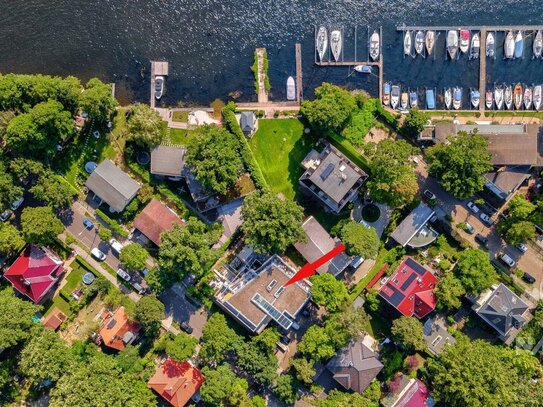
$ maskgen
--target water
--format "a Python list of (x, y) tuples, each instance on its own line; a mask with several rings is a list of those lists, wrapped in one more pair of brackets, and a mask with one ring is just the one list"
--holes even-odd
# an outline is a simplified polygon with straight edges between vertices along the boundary
[[(273, 100), (284, 100), (286, 78), (295, 75), (294, 43), (301, 42), (303, 55), (304, 95), (311, 98), (314, 88), (324, 80), (377, 93), (377, 78), (373, 76), (350, 75), (347, 67), (320, 68), (314, 65), (313, 25), (343, 26), (346, 35), (345, 58), (354, 57), (353, 30), (358, 25), (358, 59), (366, 59), (366, 27), (383, 27), (385, 72), (384, 79), (412, 87), (438, 87), (461, 85), (472, 88), (478, 85), (478, 62), (463, 60), (452, 62), (444, 61), (444, 33), (437, 41), (438, 54), (436, 60), (402, 59), (402, 35), (394, 30), (397, 25), (471, 25), (543, 24), (543, 9), (540, 1), (492, 0), (348, 0), (336, 1), (314, 0), (200, 0), (0, 0), (0, 72), (41, 73), (77, 76), (85, 80), (96, 75), (107, 82), (116, 82), (117, 96), (123, 101), (148, 101), (150, 60), (166, 60), (170, 62), (170, 75), (167, 79), (164, 103), (174, 106), (178, 103), (208, 103), (217, 97), (226, 100), (231, 92), (240, 93), (243, 101), (255, 100), (251, 67), (254, 47), (267, 47), (270, 64), (269, 71)], [(543, 82), (543, 61), (531, 61), (531, 39), (525, 44), (529, 55), (524, 60), (487, 62), (488, 82)], [(496, 44), (502, 44), (500, 35)]]

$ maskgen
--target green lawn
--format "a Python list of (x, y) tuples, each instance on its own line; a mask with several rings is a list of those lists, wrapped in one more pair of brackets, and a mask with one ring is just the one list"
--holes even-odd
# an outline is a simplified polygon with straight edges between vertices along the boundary
[(258, 130), (249, 142), (251, 148), (266, 180), (273, 192), (282, 193), (286, 198), (293, 199), (298, 193), (298, 180), (302, 173), (302, 169), (300, 165), (302, 160), (312, 148), (313, 142), (312, 137), (303, 135), (304, 125), (297, 119), (260, 119), (258, 123)]
[(44, 316), (47, 316), (55, 307), (62, 311), (65, 315), (70, 316), (71, 314), (70, 306), (68, 302), (66, 302), (63, 298), (58, 295), (57, 296), (52, 299), (54, 300), (47, 300), (44, 305)]
[(189, 111), (174, 111), (172, 115), (172, 120), (175, 122), (182, 122), (187, 123), (188, 121)]
[(196, 132), (194, 130), (182, 129), (170, 128), (170, 139), (172, 144), (181, 145), (187, 145), (192, 138), (194, 137)]

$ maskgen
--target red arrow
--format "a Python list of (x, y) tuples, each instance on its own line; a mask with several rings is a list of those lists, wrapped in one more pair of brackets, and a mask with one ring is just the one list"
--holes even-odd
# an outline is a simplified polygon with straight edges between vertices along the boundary
[(314, 262), (305, 264), (293, 277), (289, 279), (285, 285), (286, 286), (316, 274), (316, 270), (321, 266), (331, 260), (345, 250), (345, 246), (341, 243), (329, 252), (325, 254)]

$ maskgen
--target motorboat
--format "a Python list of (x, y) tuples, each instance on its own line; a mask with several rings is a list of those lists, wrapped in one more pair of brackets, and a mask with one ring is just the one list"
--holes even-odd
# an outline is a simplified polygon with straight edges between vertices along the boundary
[(412, 41), (412, 35), (410, 31), (405, 31), (404, 42), (404, 54), (407, 55), (411, 55)]
[(380, 39), (379, 34), (375, 31), (374, 31), (370, 38), (370, 49), (369, 53), (372, 60), (375, 61), (379, 58), (380, 48)]
[(287, 86), (286, 84), (287, 90), (287, 100), (292, 101), (296, 99), (296, 92), (295, 81), (293, 77), (291, 76), (289, 76), (287, 80)]
[(158, 100), (162, 97), (164, 88), (164, 76), (155, 76), (154, 86), (155, 92), (155, 98)]
[(507, 85), (505, 88), (504, 93), (504, 100), (507, 110), (511, 110), (513, 105), (513, 90), (511, 85)]
[(418, 105), (418, 96), (416, 91), (411, 91), (409, 94), (409, 104), (411, 108), (416, 108)]
[(504, 45), (504, 58), (509, 59), (513, 58), (515, 49), (515, 42), (514, 37), (512, 31), (509, 31), (506, 36), (505, 38)]
[(470, 51), (470, 58), (474, 59), (479, 58), (480, 46), (480, 40), (479, 33), (475, 33), (472, 37)]
[(533, 54), (535, 58), (539, 58), (542, 56), (543, 48), (543, 36), (542, 31), (538, 30), (534, 38), (533, 47)]
[(328, 44), (328, 37), (327, 30), (324, 26), (320, 26), (316, 36), (316, 50), (319, 57), (320, 61), (323, 61), (324, 56), (327, 50)]
[(480, 93), (479, 91), (474, 89), (475, 90), (471, 90), (470, 95), (471, 105), (472, 103), (473, 108), (478, 109), (480, 104)]
[(532, 106), (533, 96), (533, 92), (531, 87), (527, 86), (526, 86), (524, 90), (524, 107), (526, 110), (530, 110)]
[(541, 107), (542, 99), (542, 91), (543, 89), (541, 85), (535, 85), (533, 91), (533, 105), (535, 110), (539, 111)]
[(369, 65), (358, 65), (353, 68), (356, 72), (367, 74), (371, 74), (372, 72), (372, 67)]
[(400, 86), (396, 85), (393, 85), (391, 88), (390, 99), (391, 107), (394, 109), (396, 109), (399, 103), (400, 95)]
[(446, 88), (444, 92), (444, 100), (446, 108), (446, 109), (450, 110), (451, 109), (452, 101), (452, 89), (450, 88)]
[(458, 47), (458, 32), (455, 30), (449, 30), (447, 34), (446, 45), (447, 50), (449, 55), (451, 59), (455, 59), (457, 57)]
[(400, 103), (400, 107), (404, 110), (408, 108), (409, 96), (407, 92), (402, 92), (401, 95)]
[(390, 105), (391, 91), (391, 85), (389, 82), (385, 82), (383, 86), (383, 98), (382, 102), (384, 106), (388, 106)]
[(426, 30), (425, 39), (425, 45), (427, 54), (430, 55), (432, 54), (435, 43), (435, 31), (431, 30), (427, 31)]
[(339, 61), (342, 49), (342, 36), (341, 31), (337, 30), (335, 30), (331, 32), (330, 39), (330, 45), (331, 51), (335, 61)]
[(460, 35), (459, 48), (462, 53), (466, 53), (468, 51), (470, 40), (470, 31), (465, 29), (461, 29), (463, 30), (460, 30)]
[(459, 110), (461, 108), (462, 102), (462, 88), (458, 87), (455, 87), (453, 94), (453, 107), (455, 110)]
[(435, 109), (435, 94), (434, 89), (426, 89), (426, 101), (427, 109)]
[(486, 38), (486, 56), (490, 58), (494, 58), (495, 56), (495, 40), (494, 33), (492, 32), (488, 32)]
[(417, 31), (416, 35), (415, 36), (415, 49), (416, 53), (420, 55), (423, 52), (425, 44), (425, 39), (423, 31)]
[(521, 58), (523, 54), (524, 42), (523, 35), (521, 31), (518, 31), (516, 36), (515, 38), (514, 53), (514, 57), (517, 58)]
[(516, 110), (520, 110), (522, 108), (523, 98), (523, 90), (522, 86), (519, 82), (515, 87), (513, 93), (513, 100), (514, 106)]
[(485, 98), (485, 105), (487, 109), (491, 110), (493, 106), (493, 92), (489, 90), (490, 91), (486, 91)]
[(494, 92), (494, 101), (497, 109), (500, 110), (502, 109), (504, 100), (504, 91), (503, 87), (500, 85), (495, 87)]

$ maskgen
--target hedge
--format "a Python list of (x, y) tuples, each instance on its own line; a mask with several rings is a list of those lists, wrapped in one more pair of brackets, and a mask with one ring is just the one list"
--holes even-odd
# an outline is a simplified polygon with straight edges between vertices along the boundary
[(120, 226), (118, 222), (110, 218), (104, 212), (99, 209), (96, 209), (95, 213), (111, 228), (113, 232), (119, 236), (127, 238), (128, 234), (121, 226)]
[(376, 113), (378, 117), (384, 121), (396, 131), (400, 130), (399, 129), (399, 123), (395, 116), (387, 110), (379, 103), (377, 105)]
[(371, 175), (371, 171), (368, 163), (365, 158), (361, 156), (357, 150), (350, 144), (350, 142), (339, 135), (332, 132), (327, 135), (332, 145), (335, 147), (369, 175)]

